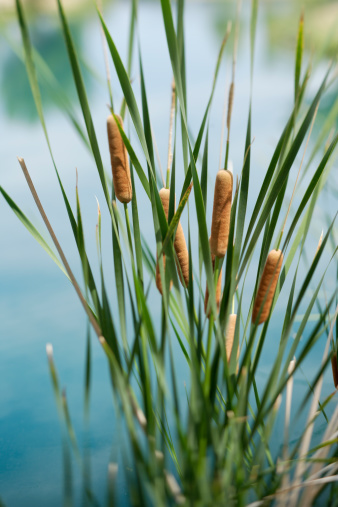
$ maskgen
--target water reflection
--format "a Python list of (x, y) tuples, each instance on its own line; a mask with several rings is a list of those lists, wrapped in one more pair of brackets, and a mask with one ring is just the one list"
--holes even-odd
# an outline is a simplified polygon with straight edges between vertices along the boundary
[[(67, 97), (76, 97), (71, 71), (67, 56), (64, 40), (59, 28), (47, 18), (39, 18), (34, 23), (29, 25), (32, 44), (36, 53), (35, 58), (43, 105), (46, 110), (57, 107), (53, 89), (48, 81), (48, 77), (51, 72), (55, 79), (58, 87)], [(8, 36), (5, 55), (0, 64), (1, 68), (0, 88), (2, 97), (2, 106), (6, 115), (12, 119), (16, 118), (28, 121), (33, 121), (38, 119), (36, 108), (31, 93), (26, 70), (20, 49)], [(83, 60), (82, 47), (83, 47), (84, 27), (83, 23), (77, 23), (70, 26), (80, 60)], [(83, 65), (83, 74), (89, 94), (92, 86), (92, 76), (88, 66)], [(7, 30), (4, 34), (7, 38)]]
[[(338, 17), (338, 5), (329, 1), (308, 0), (305, 2), (291, 1), (282, 2), (278, 0), (265, 4), (262, 10), (264, 18), (264, 29), (268, 38), (267, 53), (271, 59), (281, 54), (281, 50), (292, 58), (294, 54), (298, 24), (302, 7), (306, 6), (306, 15), (304, 28), (305, 38), (305, 50), (312, 51), (315, 56), (331, 57), (336, 54), (338, 43), (335, 21)], [(65, 95), (76, 98), (73, 82), (64, 42), (60, 29), (55, 8), (56, 3), (52, 1), (40, 2), (36, 0), (27, 0), (24, 4), (28, 14), (30, 35), (35, 50), (48, 66)], [(10, 118), (21, 118), (27, 121), (33, 121), (38, 119), (35, 106), (32, 100), (26, 71), (21, 57), (18, 56), (18, 44), (9, 36), (16, 22), (13, 5), (0, 0), (0, 10), (5, 16), (0, 33), (5, 34), (5, 43), (3, 47), (3, 56), (0, 62), (1, 73), (0, 88), (3, 99), (4, 113)], [(86, 0), (73, 0), (66, 2), (67, 14), (70, 15), (72, 33), (79, 57), (84, 63), (83, 68), (88, 94), (93, 89), (92, 80), (94, 74), (83, 53), (86, 25), (94, 13), (92, 4)], [(232, 1), (221, 0), (215, 3), (213, 22), (217, 40), (224, 34), (228, 21), (235, 21), (236, 5)], [(43, 104), (46, 110), (55, 107), (54, 91), (45, 81), (41, 69), (39, 74)], [(318, 120), (323, 121), (335, 102), (337, 90), (333, 89), (321, 103)], [(248, 18), (250, 11), (249, 6), (244, 4), (242, 8), (242, 18)], [(244, 30), (247, 20), (242, 23), (240, 33)], [(103, 8), (107, 9), (107, 2), (103, 2)], [(239, 45), (246, 38), (240, 37)], [(141, 0), (141, 4), (147, 3)]]

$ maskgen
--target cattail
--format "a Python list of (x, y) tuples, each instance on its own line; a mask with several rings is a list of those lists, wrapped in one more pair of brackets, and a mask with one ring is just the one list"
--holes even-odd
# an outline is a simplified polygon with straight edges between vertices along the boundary
[[(179, 278), (183, 286), (187, 288), (189, 281), (189, 256), (184, 235), (183, 229), (179, 221), (176, 231), (174, 242), (174, 246), (177, 256), (179, 266), (178, 270)], [(163, 188), (159, 191), (159, 195), (164, 209), (165, 215), (168, 221), (169, 207), (170, 189)], [(181, 275), (181, 271), (183, 276), (183, 281)]]
[[(221, 268), (219, 275), (216, 288), (216, 292), (215, 296), (216, 300), (217, 312), (219, 312), (220, 301), (221, 295), (221, 290), (222, 274), (222, 270)], [(208, 318), (210, 317), (210, 308), (208, 312), (207, 313), (208, 308), (209, 296), (208, 285), (206, 285), (205, 297), (204, 306), (204, 311)], [(215, 256), (212, 256), (212, 261), (213, 271), (215, 267)]]
[[(180, 268), (178, 271), (179, 277), (182, 284), (187, 289), (189, 282), (189, 256), (184, 234), (182, 226), (179, 221), (176, 231), (174, 242), (174, 246), (177, 256), (178, 261)], [(180, 275), (182, 271), (182, 276)], [(183, 275), (183, 280), (181, 279)]]
[[(107, 119), (107, 129), (109, 146), (111, 161), (114, 188), (117, 199), (123, 203), (127, 203), (131, 201), (132, 197), (132, 188), (129, 165), (128, 154), (121, 135), (113, 115), (110, 115)], [(123, 120), (119, 115), (115, 116), (123, 129)]]
[[(168, 219), (169, 207), (169, 201), (170, 193), (169, 189), (163, 188), (159, 191), (159, 194), (162, 204), (166, 218)], [(163, 293), (162, 284), (158, 260), (157, 259), (156, 268), (156, 285), (162, 296)], [(163, 264), (164, 270), (165, 272), (165, 267), (166, 261), (165, 254), (163, 254)], [(170, 280), (170, 289), (172, 284)]]
[(331, 357), (332, 372), (333, 374), (333, 380), (335, 388), (338, 389), (338, 370), (337, 359), (337, 355), (335, 352)]
[(252, 315), (252, 322), (255, 323), (259, 313), (260, 313), (258, 324), (260, 324), (266, 321), (269, 315), (278, 280), (283, 261), (283, 255), (281, 250), (271, 250), (267, 258), (254, 303)]
[(211, 230), (210, 245), (212, 255), (219, 257), (223, 257), (227, 250), (230, 225), (231, 203), (232, 197), (233, 177), (231, 172), (227, 170), (221, 170), (217, 173), (215, 185), (213, 210)]
[(162, 204), (166, 218), (168, 221), (169, 208), (170, 190), (164, 187), (159, 191), (159, 194)]
[[(161, 278), (160, 274), (159, 263), (157, 259), (156, 268), (156, 277), (155, 277), (157, 289), (158, 289), (161, 295), (163, 295), (163, 291)], [(164, 272), (165, 274), (166, 259), (165, 254), (163, 254), (163, 266)], [(169, 290), (171, 290), (172, 284), (172, 280), (170, 280), (170, 283)]]
[[(228, 323), (227, 327), (225, 344), (226, 348), (226, 353), (228, 364), (230, 361), (231, 356), (234, 340), (234, 336), (235, 332), (237, 315), (235, 314), (230, 314)], [(238, 361), (239, 353), (239, 345), (238, 343), (237, 352), (237, 359)], [(237, 366), (237, 371), (238, 369), (238, 364)]]

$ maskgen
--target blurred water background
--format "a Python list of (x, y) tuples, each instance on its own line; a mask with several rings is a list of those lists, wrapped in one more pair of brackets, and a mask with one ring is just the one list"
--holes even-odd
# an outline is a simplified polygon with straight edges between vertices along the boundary
[[(70, 283), (23, 227), (4, 201), (0, 200), (0, 497), (6, 506), (61, 506), (63, 495), (63, 468), (62, 437), (50, 380), (45, 350), (46, 343), (52, 343), (61, 385), (65, 387), (72, 419), (81, 449), (90, 454), (92, 490), (102, 505), (106, 497), (108, 462), (119, 461), (120, 428), (115, 416), (106, 360), (94, 337), (92, 341), (92, 377), (89, 430), (84, 423), (84, 367), (87, 324), (83, 310)], [(4, 2), (0, 12), (0, 144), (1, 150), (0, 183), (25, 212), (34, 224), (47, 235), (26, 184), (16, 157), (24, 157), (43, 204), (77, 279), (81, 280), (80, 263), (41, 126), (38, 120), (23, 63), (14, 51), (22, 41), (10, 2)], [(270, 2), (260, 4), (255, 57), (252, 134), (255, 138), (252, 151), (249, 216), (275, 146), (292, 109), (294, 86), (294, 50), (301, 7), (299, 2)], [(71, 204), (75, 207), (76, 168), (89, 257), (97, 274), (95, 231), (97, 216), (96, 195), (101, 205), (104, 236), (103, 247), (106, 274), (111, 283), (110, 292), (112, 308), (117, 308), (108, 215), (94, 161), (65, 116), (54, 104), (54, 97), (48, 87), (41, 87), (47, 127), (56, 163)], [(189, 123), (193, 136), (197, 133), (209, 95), (218, 51), (228, 20), (234, 19), (235, 7), (232, 2), (211, 2), (186, 2), (185, 26)], [(170, 102), (171, 72), (159, 2), (140, 2), (138, 26), (152, 124), (162, 166), (166, 166)], [(109, 173), (109, 156), (106, 137), (107, 95), (101, 38), (97, 16), (91, 2), (65, 3), (77, 49), (80, 53), (91, 110), (105, 167)], [(82, 119), (57, 17), (38, 1), (28, 21), (33, 43), (51, 68), (74, 107), (77, 118)], [(249, 32), (250, 2), (244, 1), (242, 9), (230, 154), (236, 176), (242, 167), (249, 99)], [(337, 4), (322, 1), (322, 13), (320, 18), (320, 3), (309, 2), (305, 4), (306, 61), (313, 49), (320, 55), (310, 87), (309, 98), (318, 85), (336, 48), (334, 34), (330, 36), (331, 22), (338, 17)], [(221, 69), (210, 118), (209, 177), (209, 228), (214, 178), (219, 166), (222, 114), (225, 94), (230, 82), (231, 48), (228, 48)], [(311, 229), (311, 239), (306, 247), (311, 262), (322, 229), (327, 229), (329, 219), (337, 209), (337, 171), (335, 165), (329, 187), (322, 195)], [(130, 9), (130, 1), (104, 3), (105, 20), (126, 63)], [(323, 335), (296, 379), (294, 404), (301, 400), (308, 388), (307, 382), (317, 371), (326, 340)], [(263, 360), (258, 373), (258, 386), (263, 386), (277, 347), (282, 325), (277, 314), (271, 323)], [(137, 185), (143, 233), (154, 252), (155, 247), (150, 208), (142, 188)], [(313, 135), (314, 140), (338, 93), (336, 88), (327, 95), (320, 108)], [(177, 371), (181, 371), (180, 386), (184, 397), (184, 381), (189, 385), (189, 372), (178, 346), (176, 350)], [(75, 505), (82, 505), (81, 476), (73, 461), (73, 488)], [(154, 285), (149, 296), (155, 315), (160, 315), (160, 301)], [(324, 378), (323, 398), (333, 391), (331, 372), (327, 371)], [(334, 288), (335, 269), (333, 265), (324, 287), (329, 296)], [(140, 98), (138, 66), (134, 57), (133, 74), (135, 95)], [(114, 101), (119, 105), (122, 97), (115, 74), (112, 70)], [(118, 475), (117, 484), (121, 506), (127, 494), (122, 477)], [(183, 182), (182, 160), (178, 152), (177, 189)], [(281, 314), (287, 303), (288, 289), (286, 284), (279, 300)], [(320, 265), (318, 275), (322, 273), (330, 256), (329, 250)], [(197, 252), (197, 230), (192, 229), (193, 252)], [(301, 158), (301, 151), (292, 171), (291, 180), (295, 178)], [(326, 423), (322, 417), (317, 430), (319, 435)], [(185, 211), (182, 225), (187, 231), (187, 215)], [(276, 434), (281, 431), (282, 421), (277, 420)], [(191, 200), (191, 219), (194, 224), (194, 204)], [(327, 35), (318, 41), (318, 30)], [(325, 302), (325, 293), (321, 290), (320, 299)], [(293, 438), (300, 436), (296, 428)]]

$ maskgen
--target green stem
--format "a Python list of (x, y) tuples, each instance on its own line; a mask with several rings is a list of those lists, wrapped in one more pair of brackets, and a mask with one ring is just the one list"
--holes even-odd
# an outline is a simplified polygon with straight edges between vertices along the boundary
[(227, 169), (228, 165), (229, 151), (229, 139), (227, 139), (226, 142), (226, 152), (225, 156), (224, 169)]

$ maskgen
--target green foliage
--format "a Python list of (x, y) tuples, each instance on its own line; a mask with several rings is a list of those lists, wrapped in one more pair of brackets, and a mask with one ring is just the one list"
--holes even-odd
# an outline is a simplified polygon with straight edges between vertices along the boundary
[[(184, 0), (179, 1), (176, 30), (170, 0), (161, 0), (164, 28), (176, 87), (173, 160), (171, 169), (169, 214), (166, 218), (159, 194), (145, 76), (139, 47), (141, 106), (137, 102), (130, 79), (137, 18), (137, 0), (132, 3), (127, 68), (123, 63), (102, 13), (98, 11), (98, 21), (102, 28), (123, 94), (121, 114), (129, 114), (143, 152), (144, 161), (136, 155), (136, 150), (114, 113), (112, 92), (108, 81), (108, 91), (111, 109), (130, 158), (132, 202), (121, 207), (108, 185), (75, 46), (62, 2), (58, 0), (58, 14), (86, 131), (82, 131), (67, 102), (59, 103), (90, 150), (96, 164), (107, 206), (103, 212), (111, 221), (114, 269), (118, 308), (112, 308), (102, 260), (101, 241), (101, 212), (98, 208), (97, 243), (101, 288), (99, 292), (87, 257), (79, 195), (76, 187), (76, 212), (74, 216), (55, 164), (47, 132), (36, 71), (39, 60), (31, 44), (21, 1), (15, 0), (30, 86), (55, 169), (82, 266), (84, 290), (80, 294), (108, 362), (116, 407), (126, 426), (121, 446), (131, 452), (133, 473), (130, 496), (132, 504), (241, 505), (257, 500), (257, 505), (269, 505), (278, 497), (282, 503), (295, 505), (304, 497), (310, 506), (323, 486), (330, 487), (338, 467), (335, 449), (338, 411), (328, 420), (325, 409), (330, 400), (320, 401), (323, 373), (330, 360), (329, 349), (331, 342), (338, 344), (337, 312), (331, 309), (337, 302), (338, 280), (311, 330), (311, 313), (324, 282), (327, 268), (318, 276), (320, 261), (332, 242), (329, 263), (336, 261), (337, 246), (335, 242), (333, 216), (320, 246), (301, 281), (299, 269), (319, 196), (330, 174), (338, 138), (336, 134), (322, 154), (324, 138), (321, 133), (304, 171), (313, 173), (302, 197), (295, 191), (296, 211), (290, 206), (292, 218), (283, 242), (284, 262), (269, 317), (263, 325), (250, 324), (253, 303), (268, 252), (273, 248), (276, 231), (279, 245), (284, 233), (284, 226), (278, 231), (290, 175), (316, 114), (321, 97), (326, 91), (330, 68), (309, 105), (302, 105), (309, 78), (308, 70), (302, 81), (303, 18), (299, 26), (295, 68), (295, 103), (274, 152), (250, 218), (247, 213), (250, 190), (252, 138), (252, 96), (250, 100), (242, 169), (238, 174), (232, 202), (226, 258), (216, 258), (213, 269), (209, 240), (207, 218), (208, 155), (215, 140), (209, 137), (208, 120), (219, 70), (230, 31), (225, 34), (217, 60), (210, 94), (195, 143), (191, 138), (187, 106), (184, 36)], [(304, 432), (291, 449), (289, 440), (290, 414), (285, 412), (285, 432), (278, 455), (271, 449), (271, 438), (283, 395), (290, 404), (294, 376), (325, 332), (328, 337), (322, 360), (303, 400), (302, 408), (313, 398)], [(61, 394), (50, 347), (49, 365), (60, 417), (65, 429), (64, 450), (65, 470), (70, 471), (70, 452), (74, 453), (83, 474), (85, 469), (70, 417), (65, 396)], [(270, 317), (282, 308), (280, 295), (286, 280), (291, 287), (284, 316), (278, 315), (283, 324), (280, 336), (273, 336), (277, 348), (266, 383), (258, 387), (257, 376), (264, 346), (271, 330)], [(187, 240), (189, 260), (189, 285), (182, 289), (179, 283), (180, 269), (174, 241), (180, 217), (188, 210)], [(23, 224), (67, 276), (70, 272), (4, 189), (0, 188), (2, 195)], [(147, 244), (142, 235), (136, 177), (141, 183), (152, 211), (155, 244)], [(155, 282), (155, 253), (162, 282), (161, 318), (153, 314), (148, 298), (150, 288)], [(190, 373), (190, 385), (186, 387), (187, 401), (181, 399), (178, 390), (179, 374), (174, 355), (181, 352)], [(92, 378), (90, 332), (88, 327), (86, 349), (85, 400), (89, 411), (90, 382)], [(252, 82), (258, 1), (253, 0), (250, 27), (250, 65)], [(322, 413), (326, 416), (327, 427), (319, 445), (310, 447), (314, 421)], [(177, 146), (181, 141), (185, 179), (181, 189), (176, 183)], [(231, 312), (237, 314), (231, 351), (228, 355), (225, 345)], [(198, 235), (199, 243), (199, 267), (194, 266), (191, 239)], [(215, 289), (222, 268), (222, 296), (218, 313)], [(209, 320), (204, 314), (204, 276), (209, 290)], [(325, 125), (325, 132), (329, 132), (336, 119), (330, 116)], [(194, 204), (198, 224), (195, 228), (190, 212)], [(297, 318), (301, 322), (292, 341), (291, 336)], [(95, 503), (92, 491), (85, 490), (88, 500)], [(65, 501), (69, 501), (69, 485), (65, 484)], [(253, 286), (247, 282), (248, 272), (256, 281)], [(146, 286), (145, 268), (150, 274), (150, 284)], [(74, 276), (70, 278), (79, 295), (79, 288)], [(180, 198), (175, 212), (175, 189)], [(181, 140), (177, 136), (177, 124), (180, 120)], [(313, 161), (320, 158), (314, 171)]]

